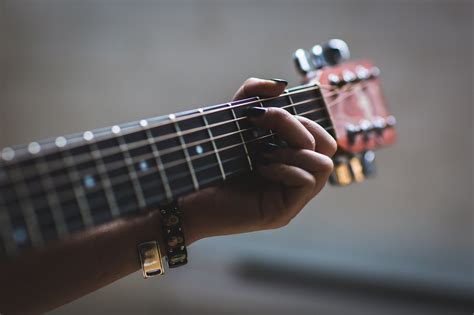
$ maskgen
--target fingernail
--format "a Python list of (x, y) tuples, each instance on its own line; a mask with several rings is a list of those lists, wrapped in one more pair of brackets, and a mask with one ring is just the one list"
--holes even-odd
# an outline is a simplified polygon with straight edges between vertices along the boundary
[(283, 85), (287, 86), (288, 85), (288, 81), (287, 81), (283, 79), (275, 78), (273, 78), (269, 80), (276, 82), (277, 83), (285, 84)]
[(264, 115), (266, 111), (266, 108), (260, 107), (250, 107), (246, 109), (247, 116), (248, 116), (252, 118), (260, 117)]
[(278, 149), (279, 149), (279, 146), (275, 144), (271, 143), (260, 143), (259, 146), (260, 151), (264, 153), (272, 153)]

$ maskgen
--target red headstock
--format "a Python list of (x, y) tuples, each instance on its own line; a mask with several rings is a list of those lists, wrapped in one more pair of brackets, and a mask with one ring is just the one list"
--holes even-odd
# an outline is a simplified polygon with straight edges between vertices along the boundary
[(315, 45), (310, 54), (300, 49), (295, 54), (295, 60), (300, 71), (304, 76), (303, 83), (318, 83), (321, 88), (334, 128), (334, 135), (338, 144), (338, 152), (335, 158), (335, 173), (333, 177), (333, 182), (342, 185), (346, 185), (354, 181), (358, 182), (371, 175), (374, 169), (374, 150), (380, 147), (391, 144), (395, 141), (396, 135), (394, 127), (396, 122), (395, 118), (389, 113), (381, 88), (379, 77), (380, 71), (370, 60), (348, 61), (349, 51), (346, 44), (340, 40), (332, 40), (323, 46)]

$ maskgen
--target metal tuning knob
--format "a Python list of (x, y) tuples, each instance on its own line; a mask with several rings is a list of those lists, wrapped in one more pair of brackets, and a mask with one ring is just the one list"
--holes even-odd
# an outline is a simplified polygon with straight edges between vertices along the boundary
[(343, 40), (337, 39), (331, 39), (326, 43), (322, 45), (317, 45), (313, 47), (311, 51), (312, 55), (312, 59), (314, 64), (317, 69), (321, 68), (325, 66), (333, 66), (342, 63), (346, 61), (350, 58), (350, 52), (347, 44)]
[(358, 183), (360, 183), (364, 181), (365, 177), (363, 166), (361, 159), (362, 158), (354, 154), (349, 160), (349, 164), (354, 180)]
[(312, 61), (308, 53), (308, 52), (303, 49), (297, 49), (293, 55), (293, 58), (296, 68), (300, 74), (305, 75), (309, 72), (315, 70), (314, 65), (313, 67)]
[(334, 164), (334, 170), (330, 177), (330, 183), (337, 186), (346, 186), (352, 183), (353, 179), (350, 167), (347, 158), (343, 156), (340, 156), (335, 159)]
[(362, 154), (361, 159), (363, 171), (365, 177), (370, 177), (374, 175), (375, 175), (376, 171), (375, 158), (375, 153), (372, 151), (367, 151)]

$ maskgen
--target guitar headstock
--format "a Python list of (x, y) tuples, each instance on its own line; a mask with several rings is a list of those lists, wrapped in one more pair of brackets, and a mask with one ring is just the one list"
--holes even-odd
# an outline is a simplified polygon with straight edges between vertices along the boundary
[(381, 147), (392, 144), (396, 137), (395, 129), (396, 119), (389, 112), (382, 91), (379, 78), (380, 70), (370, 60), (349, 61), (350, 53), (347, 45), (343, 40), (333, 39), (323, 45), (316, 45), (309, 52), (299, 48), (293, 56), (298, 70), (303, 76), (303, 83), (317, 83), (320, 87), (334, 128), (333, 135), (336, 139), (338, 144), (338, 152), (334, 158), (335, 170), (331, 179), (332, 183), (344, 186), (354, 182), (361, 182), (375, 173), (375, 155), (373, 151)]

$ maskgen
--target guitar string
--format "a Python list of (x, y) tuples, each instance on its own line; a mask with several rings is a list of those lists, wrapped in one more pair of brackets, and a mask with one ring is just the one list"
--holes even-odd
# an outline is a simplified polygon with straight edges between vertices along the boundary
[[(155, 202), (153, 200), (153, 198), (157, 199), (158, 202), (162, 196), (157, 194), (158, 195), (148, 200), (148, 204), (149, 203)], [(255, 141), (262, 139), (263, 138), (270, 137), (276, 134), (273, 133), (272, 134), (266, 135), (265, 136), (260, 138), (260, 139), (254, 139), (251, 141), (247, 142), (247, 143)], [(333, 106), (340, 102), (334, 102), (329, 105)], [(230, 162), (229, 161), (230, 159), (227, 160), (226, 159), (224, 163)], [(130, 205), (135, 208), (136, 208), (136, 205), (134, 204)], [(330, 126), (329, 128), (325, 128), (326, 130), (330, 130), (331, 128)], [(215, 179), (219, 179), (222, 177), (218, 176), (220, 177), (216, 177)], [(309, 114), (307, 113), (303, 113), (300, 115)], [(237, 159), (242, 157), (238, 157), (234, 159)], [(241, 170), (238, 170), (234, 172), (238, 172)], [(213, 167), (211, 166), (208, 166), (205, 168), (209, 167)], [(197, 170), (200, 171), (202, 171), (202, 169)], [(171, 178), (171, 180), (174, 180), (174, 178)], [(186, 176), (188, 173), (189, 172), (186, 172)], [(129, 207), (128, 205), (126, 209)], [(313, 111), (308, 111), (311, 112)]]
[[(112, 172), (119, 169), (129, 166), (128, 164), (121, 161), (117, 161), (112, 164), (117, 167), (109, 167), (106, 172), (97, 172), (97, 168), (93, 167), (86, 169), (88, 171), (92, 170), (95, 172), (85, 172), (87, 176), (95, 176), (99, 177), (103, 175), (111, 180), (121, 176), (129, 178), (129, 174), (113, 176), (109, 176), (108, 172)], [(29, 190), (29, 194), (33, 195), (37, 193), (54, 192), (72, 184), (73, 185), (83, 183), (83, 180), (72, 182), (69, 180), (59, 185), (54, 185), (54, 188), (46, 189), (40, 188), (34, 191)], [(142, 155), (133, 157), (131, 161), (134, 161), (133, 165), (144, 160), (148, 161), (149, 160), (154, 161), (154, 157), (153, 153), (149, 153)], [(181, 165), (187, 163), (187, 159), (181, 159), (162, 165), (164, 169)], [(211, 150), (205, 153), (191, 157), (191, 161), (211, 155), (217, 154), (220, 150)], [(317, 109), (302, 113), (299, 115), (303, 115), (318, 112), (324, 109)], [(244, 129), (237, 132), (233, 132), (230, 134), (235, 134), (252, 130), (254, 128), (247, 128), (249, 129)], [(324, 118), (315, 122), (320, 122), (330, 119), (328, 118)], [(293, 105), (301, 105), (302, 101), (298, 103), (294, 103)], [(195, 145), (189, 145), (184, 148), (187, 149)], [(211, 139), (207, 141), (209, 142), (219, 137), (215, 137)], [(31, 179), (42, 174), (37, 174), (29, 179)], [(244, 143), (240, 142), (236, 145), (244, 145)], [(59, 179), (55, 176), (55, 183)], [(65, 178), (70, 178), (65, 175), (61, 176)], [(228, 136), (228, 133), (220, 136)], [(228, 148), (226, 148), (221, 148), (222, 151)], [(51, 175), (51, 172), (46, 173)], [(161, 155), (162, 158), (165, 154)], [(64, 168), (66, 171), (68, 168)], [(83, 172), (86, 170), (80, 170)], [(336, 104), (331, 104), (332, 106)]]
[[(130, 178), (128, 174), (129, 173), (110, 176), (109, 173), (128, 167), (130, 165), (121, 161), (117, 161), (108, 164), (106, 171), (98, 172), (96, 167), (91, 167), (86, 169), (82, 169), (81, 172), (86, 174), (86, 176), (101, 177), (102, 175), (112, 180), (120, 176)], [(84, 182), (81, 180), (75, 181), (71, 181), (68, 175), (61, 173), (61, 174), (54, 176), (54, 188), (46, 189), (39, 188), (34, 190), (30, 188), (29, 193), (31, 195), (42, 194), (45, 192), (53, 192), (62, 189), (71, 185), (78, 185)], [(137, 163), (146, 162), (151, 162), (156, 163), (156, 156), (151, 152), (130, 158), (133, 162), (131, 166), (135, 168)], [(232, 135), (237, 135), (244, 132), (253, 130), (256, 128), (246, 128), (248, 129), (243, 129), (219, 136), (199, 141), (200, 142), (209, 142), (228, 137)], [(161, 165), (155, 165), (163, 168), (161, 171), (187, 163), (188, 159), (180, 159)], [(190, 157), (190, 160), (193, 161), (211, 155), (218, 154), (221, 150), (224, 151), (227, 147), (216, 150), (210, 150), (201, 154)], [(50, 172), (39, 174), (29, 177), (30, 180), (36, 179), (36, 177), (46, 175), (52, 176)], [(165, 154), (161, 154), (160, 157), (161, 158), (174, 152), (165, 152)], [(330, 118), (323, 118), (314, 122), (320, 122), (328, 120)], [(303, 115), (318, 112), (321, 110), (312, 110), (311, 113), (302, 113)], [(190, 144), (184, 147), (186, 150), (195, 146)], [(24, 180), (19, 177), (15, 182), (23, 182)], [(242, 145), (244, 144), (240, 141), (235, 145)], [(173, 151), (176, 152), (183, 148), (175, 147), (178, 149)], [(143, 174), (136, 174), (141, 177)], [(152, 165), (150, 168), (155, 166)]]
[[(154, 125), (153, 127), (149, 127), (150, 130), (157, 127), (161, 127), (165, 125), (172, 124), (181, 121), (205, 116), (214, 113), (234, 110), (247, 105), (260, 104), (267, 101), (299, 94), (316, 90), (321, 87), (318, 85), (311, 85), (313, 86), (302, 88), (292, 92), (288, 92), (289, 90), (282, 94), (271, 98), (252, 100), (255, 98), (249, 98), (248, 102), (232, 105), (232, 102), (216, 105), (214, 106), (224, 106), (224, 107), (197, 113), (175, 118), (175, 119)], [(187, 130), (182, 132), (183, 135), (216, 126), (237, 121), (232, 119), (226, 121), (217, 123), (213, 125), (205, 126)], [(179, 138), (175, 132), (171, 134), (162, 136), (154, 137), (154, 141), (162, 141), (174, 138)], [(324, 96), (329, 97), (341, 92), (335, 90), (342, 89), (340, 88), (322, 85), (324, 89), (330, 89), (336, 92)], [(91, 155), (88, 153), (83, 153), (76, 156), (76, 157), (87, 156)], [(101, 139), (97, 142), (113, 139), (112, 137), (108, 139)], [(325, 97), (318, 97), (313, 100), (319, 100)], [(125, 136), (130, 133), (124, 133), (119, 136)], [(246, 99), (234, 101), (236, 102), (245, 100)], [(43, 158), (49, 154), (46, 154), (42, 156)], [(78, 145), (79, 146), (83, 145), (83, 142)], [(149, 121), (153, 121), (152, 117)], [(293, 103), (289, 106), (295, 105)], [(342, 88), (348, 88), (346, 86)]]
[[(226, 121), (186, 130), (182, 132), (180, 136), (176, 136), (176, 133), (155, 137), (134, 142), (131, 144), (126, 146), (127, 151), (144, 148), (150, 145), (150, 140), (156, 142), (174, 139), (179, 139), (181, 136), (204, 130), (206, 130), (226, 124), (234, 123), (247, 118), (246, 116), (235, 119), (231, 119)], [(78, 167), (84, 164), (98, 160), (90, 157), (94, 151), (90, 151), (73, 156), (75, 166)], [(114, 147), (100, 150), (102, 159), (118, 155), (123, 155), (123, 150)], [(65, 167), (63, 161), (55, 161), (54, 163), (48, 162), (48, 173), (51, 173), (68, 169)], [(299, 105), (323, 99), (321, 96), (316, 98), (313, 98), (281, 107), (282, 109), (287, 108), (293, 108)], [(16, 180), (13, 180), (14, 183), (31, 179), (43, 175), (35, 172), (30, 175), (24, 175)], [(183, 146), (176, 146), (173, 148), (167, 149), (159, 153), (160, 157), (183, 149)], [(212, 141), (212, 139), (205, 139), (205, 141), (188, 144), (187, 149), (196, 145)], [(232, 132), (227, 134), (223, 134), (213, 138), (218, 139), (236, 133)], [(223, 110), (231, 110), (228, 106)], [(320, 108), (321, 112), (326, 108)], [(244, 132), (251, 129), (241, 130)], [(330, 97), (333, 95), (326, 95), (326, 97)], [(43, 156), (38, 158), (46, 158)], [(136, 158), (143, 156), (133, 157)]]
[[(231, 101), (226, 103), (209, 106), (211, 107), (209, 108), (216, 107), (218, 108), (213, 109), (203, 112), (192, 113), (192, 114), (175, 117), (173, 120), (169, 119), (168, 120), (159, 122), (152, 126), (148, 126), (149, 129), (157, 127), (161, 127), (172, 124), (182, 121), (210, 114), (217, 113), (223, 111), (227, 111), (231, 109), (236, 109), (244, 106), (256, 104), (263, 102), (270, 101), (282, 97), (290, 96), (300, 94), (307, 92), (318, 90), (320, 88), (316, 83), (307, 87), (306, 86), (296, 87), (300, 89), (295, 91), (290, 92), (287, 90), (282, 94), (278, 95), (278, 96), (261, 99), (257, 97), (251, 97), (246, 99)], [(166, 115), (157, 117), (145, 119), (148, 123), (154, 120), (159, 118), (166, 117)], [(115, 137), (115, 134), (110, 133), (106, 136), (111, 136)], [(75, 146), (80, 146), (84, 143), (82, 141)], [(100, 140), (106, 140), (111, 139), (106, 137)], [(232, 104), (236, 102), (243, 102), (238, 104), (233, 105)], [(83, 139), (83, 133), (79, 136)], [(125, 132), (122, 136), (126, 135)], [(72, 145), (69, 149), (73, 148)], [(232, 105), (230, 108), (228, 105)], [(138, 126), (134, 127), (138, 129)], [(133, 131), (129, 132), (133, 134)]]
[[(232, 148), (238, 147), (261, 140), (276, 135), (275, 133), (271, 133), (261, 137), (255, 138), (249, 141), (242, 142), (222, 148), (216, 151), (217, 150), (207, 151), (204, 156), (213, 155), (222, 151), (228, 150)], [(116, 180), (111, 186), (118, 185), (129, 181), (129, 176), (130, 175), (126, 174), (116, 176), (109, 178), (112, 184), (112, 178)], [(187, 163), (187, 159), (180, 159), (182, 160), (173, 161), (164, 165), (165, 169), (181, 165)], [(199, 155), (191, 157), (191, 161), (204, 157), (203, 155)], [(318, 110), (312, 110), (299, 114), (302, 115), (308, 115)], [(47, 192), (56, 193), (59, 187), (47, 190)], [(19, 196), (25, 198), (31, 197), (29, 198), (39, 199), (39, 196)], [(172, 183), (171, 182), (177, 179), (177, 178), (173, 177), (168, 178), (168, 182)], [(88, 193), (92, 193), (96, 190), (100, 190), (102, 186), (98, 186), (98, 189), (92, 190), (88, 190)], [(141, 178), (150, 174), (138, 174)], [(69, 183), (75, 185), (81, 183), (81, 181)], [(75, 200), (75, 198), (66, 201), (62, 200), (62, 203)], [(331, 130), (333, 127), (326, 127), (325, 130)], [(212, 167), (220, 165), (217, 163), (212, 165)], [(333, 106), (339, 102), (335, 102), (330, 105)], [(184, 173), (189, 176), (189, 171)], [(46, 192), (44, 188), (42, 192)], [(178, 176), (179, 179), (183, 176)]]

